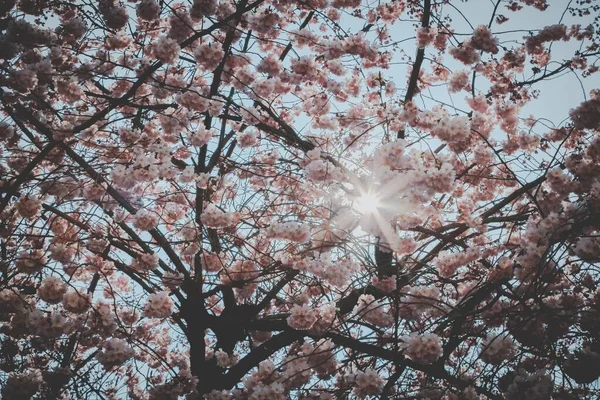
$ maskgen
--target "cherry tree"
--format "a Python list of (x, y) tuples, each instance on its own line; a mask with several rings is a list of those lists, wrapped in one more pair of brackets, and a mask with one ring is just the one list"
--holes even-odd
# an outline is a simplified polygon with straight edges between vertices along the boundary
[(600, 397), (600, 269), (600, 45), (600, 3), (595, 0), (328, 0), (47, 0), (1, 0), (0, 5), (0, 259), (0, 388), (5, 399), (447, 399), (586, 399)]

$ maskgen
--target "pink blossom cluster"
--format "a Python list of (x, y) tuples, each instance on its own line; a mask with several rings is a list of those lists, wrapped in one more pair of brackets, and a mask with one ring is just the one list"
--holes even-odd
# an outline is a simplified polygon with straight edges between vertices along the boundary
[(542, 370), (531, 372), (529, 372), (523, 368), (519, 368), (516, 373), (512, 381), (504, 392), (504, 398), (507, 400), (516, 400), (525, 399), (540, 400), (550, 398), (553, 388), (552, 378)]
[(280, 260), (284, 265), (298, 270), (310, 272), (311, 274), (324, 280), (328, 283), (334, 286), (341, 287), (345, 286), (352, 278), (355, 273), (360, 270), (360, 266), (357, 262), (347, 258), (333, 260), (331, 254), (322, 252), (319, 256), (312, 260), (302, 257), (284, 257)]
[(41, 206), (42, 204), (40, 200), (36, 198), (26, 196), (20, 198), (16, 204), (16, 208), (20, 215), (27, 219), (31, 220), (35, 219), (41, 210)]
[(422, 49), (426, 47), (433, 42), (436, 37), (438, 33), (436, 28), (432, 27), (419, 27), (416, 32), (417, 44), (418, 49)]
[(61, 278), (53, 275), (51, 276), (47, 276), (42, 282), (38, 288), (37, 293), (40, 298), (46, 302), (52, 304), (56, 304), (62, 301), (63, 297), (67, 291), (67, 286)]
[(250, 132), (239, 132), (237, 136), (237, 141), (240, 147), (243, 148), (247, 148), (252, 147), (258, 144), (259, 142), (259, 136), (257, 132), (252, 131)]
[(469, 84), (469, 75), (468, 71), (461, 70), (454, 73), (450, 76), (448, 83), (448, 88), (451, 93), (456, 93), (462, 90), (467, 88)]
[(385, 381), (379, 374), (376, 370), (368, 368), (363, 371), (359, 371), (355, 373), (354, 378), (355, 387), (353, 391), (358, 398), (363, 399), (368, 396), (375, 396), (381, 393), (383, 389)]
[(23, 298), (19, 294), (16, 290), (10, 289), (4, 289), (0, 291), (0, 309), (4, 312), (14, 312), (21, 311), (26, 304)]
[(97, 238), (89, 238), (86, 244), (86, 248), (91, 251), (95, 253), (100, 253), (105, 250), (109, 242), (105, 239)]
[(166, 287), (172, 290), (177, 288), (178, 287), (182, 284), (184, 280), (184, 276), (182, 273), (176, 272), (166, 271), (161, 278), (161, 280), (165, 286)]
[(440, 252), (437, 257), (435, 263), (440, 275), (445, 278), (451, 277), (456, 271), (458, 267), (464, 266), (481, 258), (482, 256), (481, 252), (479, 248), (468, 248), (463, 251), (454, 253), (449, 251)]
[(98, 7), (107, 26), (112, 29), (118, 30), (122, 28), (127, 24), (128, 20), (128, 13), (125, 8), (115, 4), (114, 0), (99, 0), (99, 7)]
[(371, 280), (372, 285), (380, 290), (386, 294), (390, 294), (396, 290), (397, 286), (397, 279), (396, 275), (392, 275), (392, 276), (381, 278), (375, 275)]
[(310, 367), (316, 372), (319, 377), (326, 378), (332, 376), (336, 371), (339, 365), (335, 358), (334, 351), (335, 353), (335, 344), (329, 339), (322, 339), (312, 344), (306, 341), (301, 347), (301, 353), (304, 355), (308, 355), (307, 362)]
[(195, 132), (188, 137), (191, 144), (196, 147), (201, 147), (207, 144), (212, 139), (214, 133), (211, 129), (207, 129), (202, 126)]
[(222, 368), (228, 368), (237, 364), (239, 360), (239, 356), (235, 353), (231, 355), (227, 353), (220, 349), (216, 350), (218, 351), (215, 351), (214, 355), (217, 361), (217, 365)]
[(600, 130), (600, 96), (597, 96), (589, 100), (585, 101), (575, 108), (570, 111), (570, 117), (576, 127), (580, 129), (587, 129)]
[(167, 36), (177, 42), (182, 42), (193, 34), (194, 30), (194, 23), (186, 7), (181, 3), (174, 4), (174, 6), (169, 18), (169, 22), (170, 28)]
[(214, 15), (218, 10), (222, 15), (224, 6), (217, 3), (217, 0), (194, 0), (192, 6), (190, 10), (190, 15), (195, 19), (200, 19), (205, 16), (209, 16)]
[(545, 50), (543, 46), (544, 43), (549, 42), (561, 40), (568, 40), (567, 26), (560, 24), (554, 24), (556, 25), (547, 26), (540, 30), (537, 34), (530, 36), (526, 38), (525, 46), (529, 54), (539, 54), (544, 52)]
[(449, 50), (449, 54), (459, 61), (466, 65), (471, 65), (478, 62), (480, 60), (480, 56), (476, 49), (472, 47), (469, 39), (457, 47), (453, 47)]
[(285, 222), (283, 223), (273, 223), (266, 229), (266, 233), (267, 237), (274, 239), (282, 239), (300, 243), (308, 241), (310, 237), (310, 226), (297, 222)]
[(175, 64), (179, 59), (179, 54), (181, 49), (178, 43), (175, 39), (166, 36), (162, 36), (148, 46), (148, 51), (151, 56), (156, 59), (167, 64)]
[(46, 258), (44, 255), (42, 250), (32, 250), (30, 251), (24, 251), (18, 254), (18, 257), (15, 264), (19, 272), (27, 274), (33, 274), (41, 271), (46, 264)]
[(420, 336), (418, 333), (413, 333), (408, 336), (403, 336), (403, 351), (406, 356), (412, 360), (421, 364), (431, 364), (443, 355), (443, 349), (440, 337), (433, 333), (428, 333)]
[(511, 278), (513, 275), (513, 268), (514, 262), (515, 261), (503, 256), (498, 259), (497, 263), (497, 268), (488, 271), (488, 279), (491, 281), (499, 281), (505, 279)]
[(597, 232), (594, 236), (584, 237), (579, 238), (576, 243), (574, 249), (575, 254), (583, 260), (590, 262), (596, 262), (600, 260), (600, 237)]
[(150, 271), (154, 270), (158, 268), (159, 262), (159, 258), (158, 254), (152, 254), (144, 253), (137, 256), (133, 261), (131, 265), (132, 268), (138, 271)]
[(154, 229), (158, 224), (158, 216), (150, 211), (145, 209), (137, 212), (133, 217), (133, 224), (137, 229), (148, 231)]
[(437, 122), (437, 123), (432, 126), (431, 133), (435, 136), (448, 143), (451, 148), (458, 152), (463, 151), (468, 147), (470, 134), (470, 122), (468, 118), (464, 116), (451, 117), (445, 113), (441, 114)]
[[(84, 94), (81, 86), (80, 86), (75, 78), (71, 78), (67, 79), (63, 79), (57, 80), (57, 90), (63, 101), (67, 102), (71, 104), (81, 100)], [(62, 137), (68, 136), (72, 134), (68, 128), (67, 130), (68, 132), (62, 134)], [(57, 139), (61, 139), (61, 137), (57, 137)], [(55, 135), (59, 132), (57, 131)]]
[(290, 309), (290, 314), (287, 318), (287, 322), (290, 327), (294, 329), (301, 330), (310, 330), (317, 320), (317, 314), (314, 309), (307, 305), (295, 305)]
[(75, 249), (72, 247), (62, 243), (54, 243), (49, 247), (50, 253), (50, 257), (54, 260), (58, 261), (64, 264), (71, 262), (75, 254)]
[(208, 110), (211, 101), (198, 92), (198, 89), (194, 88), (189, 88), (188, 90), (175, 96), (175, 102), (185, 108), (191, 110), (202, 113)]
[(514, 341), (507, 335), (503, 335), (489, 334), (483, 342), (482, 347), (481, 359), (485, 362), (496, 365), (501, 363), (505, 360), (511, 359), (516, 354), (516, 347)]
[(44, 381), (41, 371), (36, 369), (31, 369), (21, 373), (13, 372), (9, 374), (1, 390), (2, 398), (9, 399), (28, 399), (33, 398), (35, 394), (39, 391)]
[(162, 319), (171, 316), (174, 305), (173, 300), (169, 297), (169, 293), (165, 291), (161, 291), (156, 293), (150, 294), (144, 307), (144, 315), (148, 317), (154, 318), (158, 318)]
[(5, 141), (13, 137), (15, 132), (14, 128), (5, 122), (0, 122), (0, 142)]
[(38, 309), (34, 309), (27, 314), (27, 324), (34, 334), (48, 338), (57, 337), (69, 333), (72, 327), (72, 323), (60, 312), (53, 310), (49, 313), (45, 313)]
[(91, 298), (91, 294), (83, 294), (79, 293), (76, 289), (69, 289), (64, 295), (62, 301), (63, 307), (68, 311), (78, 314), (85, 312), (90, 306)]
[(484, 25), (479, 25), (475, 30), (471, 38), (470, 45), (475, 49), (494, 54), (497, 54), (499, 50), (497, 45), (498, 41), (492, 34), (488, 27)]
[[(257, 369), (243, 379), (243, 385), (253, 396), (256, 392), (256, 397), (261, 398), (267, 395), (273, 395), (278, 399), (284, 392), (284, 386), (277, 382), (280, 378), (280, 374), (272, 361), (267, 359), (259, 364)], [(229, 398), (227, 393), (213, 392), (208, 397), (209, 399), (222, 400)]]
[(223, 256), (205, 251), (202, 254), (202, 268), (208, 272), (216, 272), (220, 271), (223, 267), (224, 263), (222, 258)]
[(125, 340), (117, 338), (111, 338), (104, 343), (101, 351), (96, 354), (96, 358), (103, 366), (106, 370), (110, 370), (123, 364), (134, 356), (135, 352), (134, 351)]
[(152, 21), (156, 20), (159, 16), (161, 10), (159, 4), (154, 0), (141, 0), (139, 4), (137, 5), (136, 10), (137, 16), (141, 19), (147, 21)]
[(363, 294), (359, 298), (357, 303), (353, 311), (353, 313), (362, 319), (377, 326), (386, 327), (392, 326), (394, 322), (393, 315), (389, 311), (388, 307), (383, 304), (380, 300), (376, 300), (374, 296)]
[(207, 71), (211, 71), (215, 69), (219, 64), (223, 58), (224, 53), (220, 45), (216, 43), (203, 43), (197, 47), (194, 51), (194, 55), (197, 63), (204, 67)]
[(230, 284), (243, 282), (244, 286), (240, 289), (238, 289), (237, 294), (240, 298), (246, 298), (252, 295), (258, 286), (254, 280), (260, 276), (260, 271), (254, 261), (250, 260), (238, 260), (230, 266), (222, 271), (220, 276), (221, 278), (221, 282), (226, 285)]
[(203, 223), (208, 227), (213, 228), (223, 228), (235, 226), (239, 222), (240, 214), (236, 212), (232, 212), (228, 213), (220, 210), (215, 204), (209, 203), (204, 209), (201, 215), (201, 219)]

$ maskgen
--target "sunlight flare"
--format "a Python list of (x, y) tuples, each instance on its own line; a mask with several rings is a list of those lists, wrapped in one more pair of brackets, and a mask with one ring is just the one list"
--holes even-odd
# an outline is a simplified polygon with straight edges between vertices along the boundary
[(367, 193), (357, 198), (354, 204), (354, 208), (359, 212), (364, 214), (369, 213), (375, 213), (380, 206), (380, 201), (379, 197), (371, 193)]

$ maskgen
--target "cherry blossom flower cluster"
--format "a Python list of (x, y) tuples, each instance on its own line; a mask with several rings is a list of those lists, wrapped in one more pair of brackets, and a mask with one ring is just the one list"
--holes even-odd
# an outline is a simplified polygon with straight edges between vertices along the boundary
[(132, 268), (139, 271), (151, 271), (157, 269), (159, 265), (159, 258), (158, 254), (151, 254), (145, 253), (137, 256), (133, 261), (131, 265)]
[(467, 88), (469, 84), (469, 79), (470, 79), (468, 71), (461, 70), (454, 73), (450, 76), (448, 83), (448, 88), (451, 93), (456, 93), (462, 90)]
[(314, 324), (317, 320), (317, 315), (315, 311), (310, 306), (306, 305), (295, 305), (290, 309), (290, 314), (287, 319), (287, 323), (291, 328), (299, 330), (309, 330)]
[(423, 364), (431, 364), (441, 357), (443, 354), (443, 349), (440, 337), (432, 333), (427, 333), (423, 335), (417, 333), (413, 333), (408, 336), (404, 336), (402, 345), (404, 354), (413, 361)]
[(437, 29), (433, 27), (421, 27), (416, 30), (417, 40), (417, 46), (419, 49), (423, 49), (433, 42), (438, 34)]
[(335, 350), (335, 344), (329, 339), (321, 339), (315, 343), (305, 342), (301, 347), (301, 355), (308, 355), (307, 362), (310, 367), (322, 378), (327, 378), (333, 376), (339, 365), (335, 358), (334, 352)]
[(176, 272), (166, 271), (161, 278), (161, 280), (165, 286), (166, 287), (172, 290), (173, 290), (180, 286), (184, 281), (184, 276), (182, 273)]
[(23, 197), (19, 199), (16, 205), (16, 208), (20, 215), (27, 219), (32, 220), (38, 215), (41, 210), (41, 206), (42, 204), (40, 200), (35, 198), (27, 197)]
[(570, 117), (576, 127), (580, 129), (589, 129), (600, 130), (600, 95), (593, 98), (582, 103), (570, 112)]
[(144, 307), (144, 315), (151, 318), (166, 318), (171, 316), (174, 304), (172, 299), (169, 297), (169, 293), (165, 291), (154, 293), (149, 295), (146, 303)]
[(136, 12), (138, 17), (143, 20), (148, 21), (152, 21), (158, 18), (161, 10), (159, 4), (154, 0), (141, 0), (138, 4), (136, 8)]
[(374, 296), (364, 294), (359, 297), (357, 304), (352, 312), (362, 319), (377, 326), (386, 327), (392, 326), (394, 322), (393, 314), (389, 312), (389, 308), (379, 300), (376, 300)]
[(362, 399), (368, 396), (374, 396), (380, 394), (383, 389), (385, 381), (379, 374), (376, 370), (372, 369), (366, 369), (363, 371), (359, 371), (355, 373), (354, 380), (356, 386), (353, 391), (357, 397)]
[(496, 38), (494, 38), (488, 27), (484, 25), (481, 25), (476, 28), (470, 41), (470, 45), (475, 49), (494, 54), (497, 54), (499, 50), (497, 44), (498, 42)]
[(179, 54), (181, 50), (179, 44), (175, 39), (166, 36), (162, 36), (150, 45), (148, 49), (150, 55), (156, 59), (162, 62), (169, 64), (173, 64), (177, 62), (179, 58)]
[(79, 293), (76, 289), (69, 289), (63, 296), (62, 303), (65, 310), (78, 314), (85, 312), (90, 306), (91, 298), (90, 294), (83, 294)]
[(455, 253), (448, 251), (440, 252), (435, 260), (436, 266), (441, 276), (445, 278), (451, 277), (456, 271), (458, 267), (464, 266), (483, 257), (482, 256), (481, 248), (469, 248), (464, 251)]
[(236, 354), (230, 355), (223, 351), (224, 350), (218, 349), (220, 350), (215, 351), (214, 356), (215, 357), (217, 361), (217, 365), (222, 368), (228, 368), (237, 364), (239, 360), (239, 356)]
[(482, 352), (480, 356), (482, 360), (488, 363), (497, 365), (504, 361), (512, 358), (516, 352), (516, 347), (514, 341), (507, 335), (488, 334), (488, 335), (482, 344)]
[(54, 338), (61, 336), (61, 335), (69, 333), (73, 327), (72, 322), (61, 312), (54, 310), (47, 314), (38, 309), (35, 309), (26, 314), (26, 323), (33, 333), (43, 337)]
[(54, 275), (45, 277), (38, 289), (38, 295), (41, 299), (50, 304), (56, 304), (62, 301), (63, 297), (67, 290), (67, 286), (61, 278)]
[(514, 400), (526, 398), (531, 399), (544, 399), (550, 397), (553, 387), (551, 377), (541, 370), (531, 373), (520, 367), (516, 372), (512, 381), (508, 386), (503, 396), (508, 400)]
[(158, 216), (150, 211), (148, 210), (139, 210), (133, 217), (133, 225), (137, 228), (141, 230), (146, 230), (146, 231), (154, 229), (158, 224)]
[(283, 239), (291, 241), (300, 243), (305, 242), (310, 239), (310, 226), (297, 222), (285, 222), (283, 223), (275, 223), (270, 225), (266, 230), (266, 234), (269, 238), (276, 239)]
[(44, 255), (42, 250), (34, 250), (30, 251), (26, 251), (19, 253), (18, 258), (15, 263), (18, 270), (22, 273), (29, 274), (33, 274), (41, 271), (46, 264), (47, 261)]
[(11, 372), (6, 380), (1, 392), (3, 398), (10, 399), (25, 399), (32, 398), (40, 389), (44, 381), (41, 371), (36, 369), (33, 369), (20, 373)]
[(386, 294), (390, 294), (396, 290), (397, 286), (397, 279), (396, 274), (385, 278), (381, 278), (375, 275), (371, 280), (372, 285), (377, 288)]
[(240, 214), (236, 212), (229, 213), (222, 211), (215, 205), (211, 203), (206, 206), (201, 215), (202, 222), (208, 227), (215, 228), (224, 228), (234, 226), (239, 222), (240, 218)]
[(528, 53), (533, 54), (541, 54), (544, 50), (543, 44), (547, 42), (557, 41), (562, 40), (568, 40), (567, 26), (560, 24), (555, 25), (547, 26), (540, 30), (536, 35), (530, 36), (526, 38), (526, 48)]
[(360, 270), (360, 264), (350, 258), (334, 259), (330, 253), (323, 252), (312, 259), (306, 257), (283, 255), (280, 259), (281, 263), (286, 267), (308, 272), (330, 284), (337, 287), (344, 287), (351, 280), (353, 275)]
[(104, 343), (100, 352), (96, 354), (96, 358), (103, 366), (106, 370), (110, 370), (114, 368), (122, 365), (135, 355), (134, 351), (125, 340), (117, 338), (113, 338), (108, 340)]

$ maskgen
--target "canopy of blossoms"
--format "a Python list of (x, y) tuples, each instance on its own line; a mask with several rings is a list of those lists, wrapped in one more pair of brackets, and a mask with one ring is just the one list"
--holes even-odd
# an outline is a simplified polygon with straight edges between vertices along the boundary
[(551, 400), (591, 399), (600, 397), (600, 0), (0, 0), (0, 397), (7, 399), (244, 399), (259, 400), (312, 399)]

